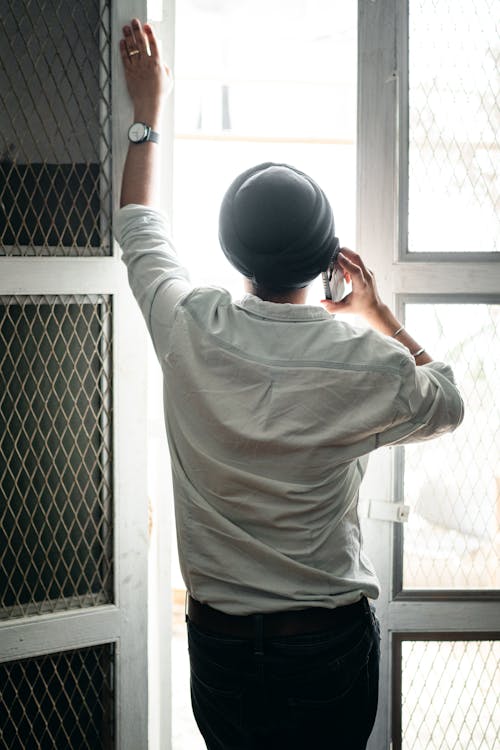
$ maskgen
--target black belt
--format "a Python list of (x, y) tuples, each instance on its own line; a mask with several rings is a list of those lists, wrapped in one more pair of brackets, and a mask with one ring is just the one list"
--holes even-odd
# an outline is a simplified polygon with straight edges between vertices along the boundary
[(357, 621), (365, 613), (369, 611), (368, 600), (364, 597), (356, 603), (331, 609), (321, 608), (310, 608), (301, 610), (277, 612), (243, 616), (237, 615), (230, 615), (199, 602), (188, 594), (186, 614), (188, 619), (201, 628), (212, 632), (216, 634), (227, 635), (239, 638), (253, 638), (255, 633), (256, 618), (262, 618), (263, 637), (271, 637), (290, 636), (304, 634), (346, 626)]

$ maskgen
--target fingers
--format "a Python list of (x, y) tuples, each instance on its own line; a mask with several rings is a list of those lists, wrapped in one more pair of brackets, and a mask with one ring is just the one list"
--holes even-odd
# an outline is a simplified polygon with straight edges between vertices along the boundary
[(123, 28), (124, 39), (120, 43), (120, 50), (123, 58), (124, 51), (128, 55), (129, 61), (137, 61), (142, 56), (149, 56), (148, 45), (150, 46), (150, 38), (152, 38), (156, 49), (156, 42), (151, 27), (147, 25), (149, 31), (146, 35), (146, 29), (143, 29), (142, 25), (139, 19), (135, 18), (131, 20), (131, 25), (126, 24)]
[(136, 47), (139, 51), (141, 55), (148, 55), (146, 37), (143, 30), (142, 25), (139, 19), (135, 18), (131, 21), (132, 25), (133, 35), (134, 36)]
[(349, 249), (350, 248), (343, 247), (339, 254), (340, 260), (345, 259), (346, 270), (349, 270), (348, 266), (349, 262), (354, 267), (360, 268), (364, 275), (369, 275), (369, 272), (365, 265), (363, 260), (359, 254)]
[(123, 30), (125, 48), (130, 60), (131, 60), (133, 56), (138, 56), (134, 54), (136, 53), (137, 48), (131, 27), (128, 25), (124, 25)]
[[(348, 257), (344, 253), (344, 249), (342, 249), (337, 258), (337, 262), (345, 273), (349, 274), (349, 276), (363, 280), (365, 279), (366, 269), (360, 263), (358, 264), (354, 262)], [(352, 255), (356, 255), (356, 254), (349, 251)]]
[(156, 40), (152, 27), (148, 24), (144, 24), (143, 28), (146, 35), (150, 50), (151, 56), (154, 58), (159, 58), (159, 53), (158, 46)]
[(352, 293), (350, 293), (339, 302), (335, 302), (326, 299), (320, 300), (320, 303), (326, 311), (330, 313), (330, 314), (346, 312), (348, 311), (351, 304), (352, 298)]
[(120, 42), (120, 52), (124, 66), (127, 68), (130, 67), (130, 59), (125, 39), (121, 39)]

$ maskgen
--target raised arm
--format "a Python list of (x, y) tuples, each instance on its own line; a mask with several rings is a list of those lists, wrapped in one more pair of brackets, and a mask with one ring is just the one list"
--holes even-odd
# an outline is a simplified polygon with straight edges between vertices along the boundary
[[(120, 49), (128, 91), (132, 101), (134, 110), (134, 122), (143, 123), (157, 133), (161, 130), (161, 121), (164, 104), (171, 91), (173, 83), (170, 71), (162, 62), (153, 30), (149, 24), (142, 25), (139, 19), (132, 19), (131, 24), (123, 27), (123, 37), (120, 41)], [(120, 206), (134, 203), (158, 208), (158, 201), (161, 164), (158, 157), (159, 143), (148, 140), (140, 143), (130, 143), (123, 173)]]

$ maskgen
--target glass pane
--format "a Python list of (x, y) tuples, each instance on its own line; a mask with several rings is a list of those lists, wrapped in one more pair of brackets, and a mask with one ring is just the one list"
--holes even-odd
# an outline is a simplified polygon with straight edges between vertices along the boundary
[(0, 47), (3, 51), (0, 69), (0, 255), (106, 255), (110, 253), (111, 212), (110, 55), (109, 1), (103, 0), (76, 3), (71, 0), (26, 1), (13, 3), (2, 2), (0, 17)]
[(406, 306), (406, 325), (418, 341), (423, 341), (431, 355), (450, 364), (465, 402), (465, 415), (463, 423), (455, 432), (430, 442), (405, 447), (404, 499), (412, 508), (409, 521), (404, 527), (403, 585), (405, 589), (488, 589), (500, 587), (500, 574), (495, 546), (500, 524), (500, 402), (498, 398), (498, 385), (500, 381), (500, 306), (480, 304), (411, 304)]
[(114, 694), (113, 673), (114, 647), (111, 643), (78, 650), (52, 654), (31, 659), (21, 660), (0, 664), (0, 736), (4, 750), (26, 750), (30, 748), (69, 748), (73, 750), (112, 750), (114, 746)]
[(177, 245), (186, 253), (195, 283), (212, 283), (227, 287), (238, 296), (242, 295), (241, 279), (224, 258), (218, 243), (218, 214), (223, 195), (232, 180), (245, 169), (265, 161), (289, 163), (312, 176), (326, 192), (332, 204), (338, 235), (344, 245), (354, 244), (355, 233), (356, 35), (357, 24), (356, 4), (335, 0), (291, 0), (283, 13), (283, 3), (255, 0), (204, 2), (185, 0), (176, 9), (176, 61), (174, 223)]
[(0, 398), (0, 619), (75, 607), (90, 606), (112, 600), (111, 374), (111, 302), (104, 298), (85, 298), (2, 297), (0, 301), (0, 379), (3, 384)]
[(500, 62), (500, 49), (495, 19), (498, 15), (498, 3), (493, 0), (410, 0), (409, 51), (409, 251), (420, 252), (499, 252), (498, 204), (500, 197), (498, 175), (498, 134), (500, 126), (500, 97), (498, 85), (498, 70)]
[(496, 641), (402, 641), (402, 750), (495, 750), (498, 746), (498, 706), (500, 691), (500, 643)]

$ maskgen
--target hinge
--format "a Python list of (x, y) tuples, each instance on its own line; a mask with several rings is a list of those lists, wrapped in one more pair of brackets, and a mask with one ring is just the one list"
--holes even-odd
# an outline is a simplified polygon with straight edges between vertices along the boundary
[(402, 503), (396, 503), (392, 502), (371, 500), (369, 506), (368, 513), (368, 517), (376, 520), (403, 523), (408, 521), (410, 511), (410, 507)]

